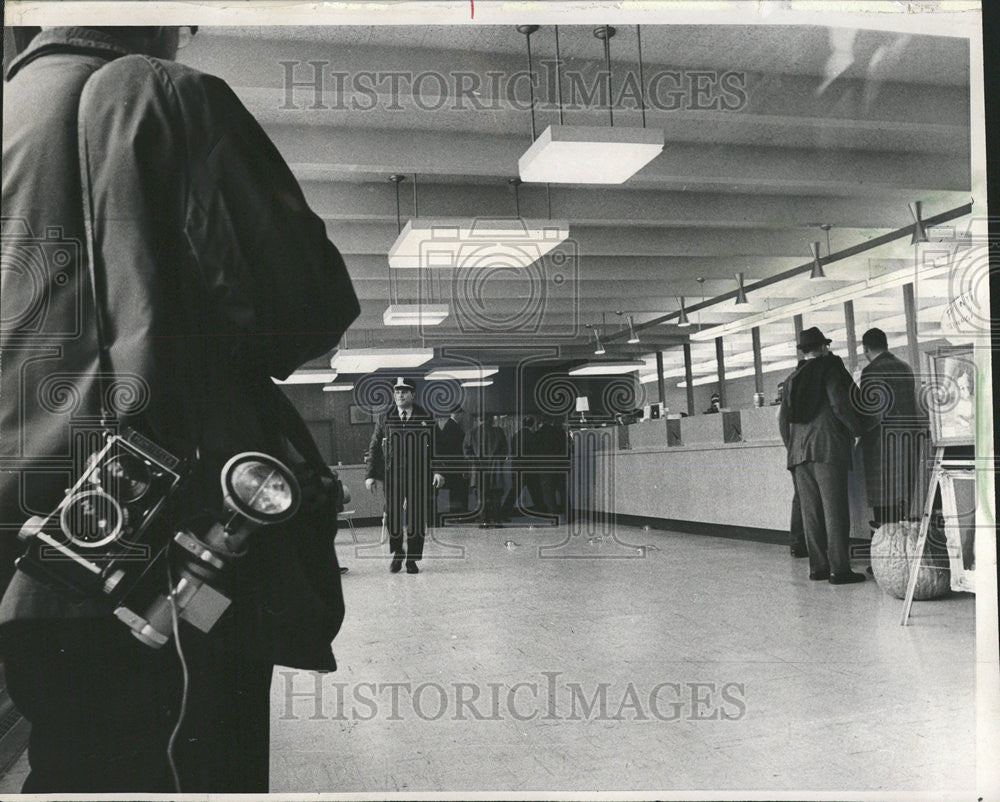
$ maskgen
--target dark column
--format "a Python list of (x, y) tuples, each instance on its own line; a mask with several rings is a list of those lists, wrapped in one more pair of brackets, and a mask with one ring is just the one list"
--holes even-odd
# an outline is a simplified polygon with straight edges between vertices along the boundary
[(844, 310), (847, 346), (848, 350), (847, 368), (853, 374), (858, 365), (858, 357), (857, 352), (858, 348), (853, 301), (849, 300), (844, 302)]
[(919, 371), (918, 367), (920, 363), (917, 333), (917, 315), (915, 301), (914, 285), (910, 282), (902, 286), (907, 339), (909, 352), (909, 361), (915, 373)]
[(691, 348), (690, 343), (684, 343), (683, 346), (685, 373), (686, 392), (687, 398), (688, 415), (692, 416), (696, 414), (695, 410), (693, 384), (693, 374)]
[(751, 329), (755, 379), (755, 391), (758, 393), (764, 393), (764, 387), (761, 348), (760, 329), (756, 326)]
[(664, 367), (663, 360), (663, 355), (661, 351), (656, 351), (656, 369), (657, 375), (658, 397), (661, 404), (661, 412), (663, 416), (664, 424), (666, 426), (665, 422), (667, 418), (665, 411), (666, 407), (665, 388), (665, 382), (663, 376), (663, 371)]
[(726, 407), (725, 369), (724, 358), (723, 337), (715, 337), (718, 380), (718, 390), (720, 407)]
[(800, 314), (793, 317), (793, 322), (795, 334), (796, 344), (803, 329), (803, 322), (802, 315)]

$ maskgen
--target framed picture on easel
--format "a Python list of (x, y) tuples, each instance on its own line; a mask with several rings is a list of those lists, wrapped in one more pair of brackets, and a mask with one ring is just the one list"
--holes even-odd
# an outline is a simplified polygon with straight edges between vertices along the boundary
[(906, 594), (901, 624), (906, 625), (912, 604), (915, 586), (938, 494), (951, 576), (951, 590), (975, 593), (975, 506), (976, 502), (975, 421), (976, 372), (972, 344), (956, 346), (942, 346), (927, 354), (928, 381), (923, 393), (931, 425), (931, 435), (935, 452), (913, 564)]
[(965, 346), (951, 346), (941, 347), (927, 354), (928, 382), (925, 395), (931, 426), (932, 439), (936, 447), (961, 446), (972, 446), (975, 442), (975, 368), (972, 344)]

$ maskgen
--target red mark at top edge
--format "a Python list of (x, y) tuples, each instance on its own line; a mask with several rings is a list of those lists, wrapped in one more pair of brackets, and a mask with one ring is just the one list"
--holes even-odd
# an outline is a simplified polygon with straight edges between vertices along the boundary
[(474, 19), (474, 0), (470, 0), (471, 16), (472, 19)]

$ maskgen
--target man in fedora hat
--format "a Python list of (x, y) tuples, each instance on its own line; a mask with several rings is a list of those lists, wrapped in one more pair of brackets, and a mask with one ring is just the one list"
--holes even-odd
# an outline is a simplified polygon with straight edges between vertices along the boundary
[(801, 332), (797, 345), (804, 359), (786, 381), (779, 413), (779, 428), (788, 452), (787, 466), (792, 472), (800, 502), (810, 563), (810, 580), (827, 580), (832, 584), (847, 584), (864, 581), (865, 575), (851, 571), (848, 551), (850, 523), (847, 476), (852, 464), (852, 438), (862, 432), (862, 425), (852, 406), (851, 400), (857, 389), (842, 360), (829, 351), (830, 340), (815, 326)]
[[(443, 487), (444, 477), (431, 471), (432, 418), (424, 408), (414, 403), (415, 384), (399, 376), (393, 388), (394, 406), (376, 422), (366, 457), (366, 488), (374, 494), (378, 480), (384, 481), (387, 526), (392, 557), (390, 572), (398, 574), (405, 558), (407, 573), (418, 574), (417, 561), (421, 560), (427, 525), (433, 502), (432, 489)], [(406, 535), (404, 550), (403, 526), (405, 501)]]

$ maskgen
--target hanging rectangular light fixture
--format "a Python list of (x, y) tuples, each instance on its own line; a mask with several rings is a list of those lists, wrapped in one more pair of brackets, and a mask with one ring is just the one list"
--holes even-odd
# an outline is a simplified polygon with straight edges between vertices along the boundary
[(299, 369), (291, 374), (285, 379), (281, 380), (277, 379), (272, 379), (275, 384), (283, 385), (304, 384), (326, 384), (335, 381), (338, 375), (338, 369), (329, 370), (321, 369)]
[(492, 379), (484, 379), (480, 380), (470, 380), (461, 382), (461, 387), (484, 387), (492, 385), (493, 383)]
[(499, 369), (497, 366), (481, 366), (483, 367), (445, 368), (436, 368), (425, 375), (425, 381), (454, 380), (481, 380), (498, 373)]
[(326, 385), (322, 388), (324, 392), (336, 392), (351, 391), (355, 388), (353, 383), (349, 383), (347, 384), (330, 384)]
[(383, 323), (387, 326), (407, 326), (422, 325), (426, 326), (439, 325), (450, 313), (449, 304), (417, 304), (390, 304), (383, 313)]
[[(520, 178), (525, 182), (588, 184), (622, 184), (658, 155), (664, 147), (664, 133), (662, 129), (646, 129), (645, 124), (645, 98), (640, 85), (640, 99), (643, 116), (643, 127), (614, 127), (610, 40), (616, 33), (615, 27), (603, 25), (593, 29), (594, 36), (602, 41), (605, 59), (609, 121), (609, 127), (587, 126), (568, 126), (563, 124), (561, 84), (561, 75), (557, 74), (557, 84), (559, 91), (559, 124), (549, 126), (536, 139), (534, 121), (534, 102), (531, 107), (532, 144), (521, 157), (518, 164)], [(639, 70), (642, 75), (641, 39), (636, 32), (639, 45)], [(558, 55), (558, 31), (557, 27), (557, 71), (561, 60)], [(529, 73), (531, 73), (529, 33), (528, 45)]]
[(622, 184), (661, 153), (664, 145), (664, 130), (651, 128), (549, 125), (520, 158), (518, 164), (520, 177), (524, 182), (587, 184)]
[(568, 373), (572, 376), (607, 375), (620, 374), (633, 372), (645, 367), (645, 362), (638, 360), (630, 360), (626, 361), (611, 361), (587, 363), (571, 369)]
[(364, 374), (387, 368), (411, 368), (420, 366), (434, 357), (433, 348), (359, 348), (357, 349), (341, 349), (331, 358), (331, 367), (343, 374)]
[(414, 218), (409, 220), (390, 249), (388, 256), (389, 266), (396, 269), (468, 269), (493, 265), (524, 268), (546, 255), (569, 237), (568, 222), (543, 219), (499, 218)]

